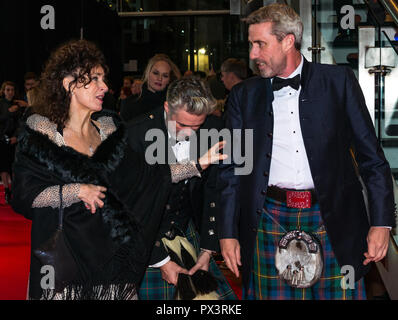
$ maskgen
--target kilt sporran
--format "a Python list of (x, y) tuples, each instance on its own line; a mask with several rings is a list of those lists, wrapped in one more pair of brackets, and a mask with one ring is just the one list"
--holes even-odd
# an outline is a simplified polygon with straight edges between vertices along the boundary
[(295, 230), (286, 233), (279, 242), (275, 257), (275, 265), (281, 278), (290, 286), (296, 288), (307, 288), (312, 286), (320, 279), (323, 268), (322, 250), (319, 242), (311, 235), (301, 230)]

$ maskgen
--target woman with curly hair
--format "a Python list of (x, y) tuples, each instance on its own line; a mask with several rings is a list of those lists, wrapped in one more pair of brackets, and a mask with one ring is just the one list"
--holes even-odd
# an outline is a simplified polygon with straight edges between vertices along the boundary
[(166, 100), (167, 86), (173, 81), (181, 78), (181, 74), (178, 68), (166, 54), (157, 54), (149, 60), (144, 73), (141, 93), (139, 97), (137, 98), (131, 96), (122, 101), (120, 114), (123, 120), (127, 122), (143, 114), (150, 112), (155, 109), (162, 106)]
[[(148, 165), (142, 155), (136, 154), (127, 146), (125, 129), (117, 115), (102, 111), (103, 98), (108, 89), (105, 80), (107, 69), (103, 55), (95, 45), (85, 40), (78, 40), (63, 45), (52, 54), (42, 74), (39, 103), (34, 106), (34, 114), (29, 117), (21, 134), (16, 154), (13, 205), (14, 210), (32, 220), (31, 243), (32, 248), (29, 287), (29, 298), (37, 299), (137, 299), (136, 288), (145, 270), (171, 183), (199, 174), (196, 163), (165, 165)], [(49, 240), (59, 224), (58, 217), (59, 210), (63, 208), (63, 238), (69, 257), (67, 261), (53, 261), (56, 287), (46, 285), (43, 263), (36, 254), (36, 250)], [(218, 144), (199, 160), (199, 165), (206, 169), (210, 163), (225, 158), (217, 152), (224, 145)], [(74, 274), (68, 273), (68, 281), (57, 287), (57, 275), (64, 275), (65, 265), (73, 265)], [(57, 246), (55, 254), (62, 253)]]

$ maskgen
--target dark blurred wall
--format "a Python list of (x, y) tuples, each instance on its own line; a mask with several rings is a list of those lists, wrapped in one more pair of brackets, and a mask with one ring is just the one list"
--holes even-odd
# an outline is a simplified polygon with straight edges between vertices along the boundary
[[(12, 0), (0, 0), (0, 81), (9, 80), (16, 82), (21, 91), (23, 87), (23, 77), (26, 72), (31, 71), (40, 74), (44, 65), (52, 50), (61, 44), (71, 39), (79, 39), (82, 25), (85, 39), (95, 42), (104, 53), (110, 70), (109, 79), (110, 84), (118, 85), (121, 80), (122, 74), (121, 47), (121, 29), (118, 15), (103, 4), (93, 0)], [(55, 30), (42, 30), (40, 23), (45, 14), (39, 13), (43, 5), (52, 5), (55, 10)]]

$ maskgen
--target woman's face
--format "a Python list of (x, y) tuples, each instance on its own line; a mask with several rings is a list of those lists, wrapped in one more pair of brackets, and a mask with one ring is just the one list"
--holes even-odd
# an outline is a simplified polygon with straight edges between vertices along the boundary
[(91, 77), (92, 81), (86, 86), (78, 83), (74, 89), (72, 89), (72, 94), (71, 103), (81, 107), (86, 108), (94, 112), (102, 110), (102, 106), (105, 93), (108, 91), (108, 88), (104, 81), (105, 77), (104, 69), (100, 66), (92, 69), (91, 73)]
[(14, 87), (10, 85), (6, 85), (4, 91), (4, 97), (9, 101), (13, 100), (15, 93), (15, 89)]
[(148, 78), (148, 89), (153, 92), (162, 91), (166, 88), (170, 81), (170, 73), (171, 69), (168, 63), (164, 61), (157, 61), (159, 62), (155, 63), (150, 71)]

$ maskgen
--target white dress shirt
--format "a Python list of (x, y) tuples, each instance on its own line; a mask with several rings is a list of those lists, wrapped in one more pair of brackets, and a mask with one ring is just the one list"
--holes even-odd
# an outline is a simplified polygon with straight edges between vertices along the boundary
[[(299, 106), (299, 98), (301, 86), (296, 90), (288, 86), (274, 92), (274, 100), (272, 104), (274, 118), (273, 141), (269, 180), (268, 185), (273, 185), (281, 188), (301, 190), (306, 189), (313, 189), (314, 185), (303, 140), (300, 123)], [(301, 56), (301, 62), (294, 72), (287, 78), (291, 78), (301, 73), (304, 60)]]

